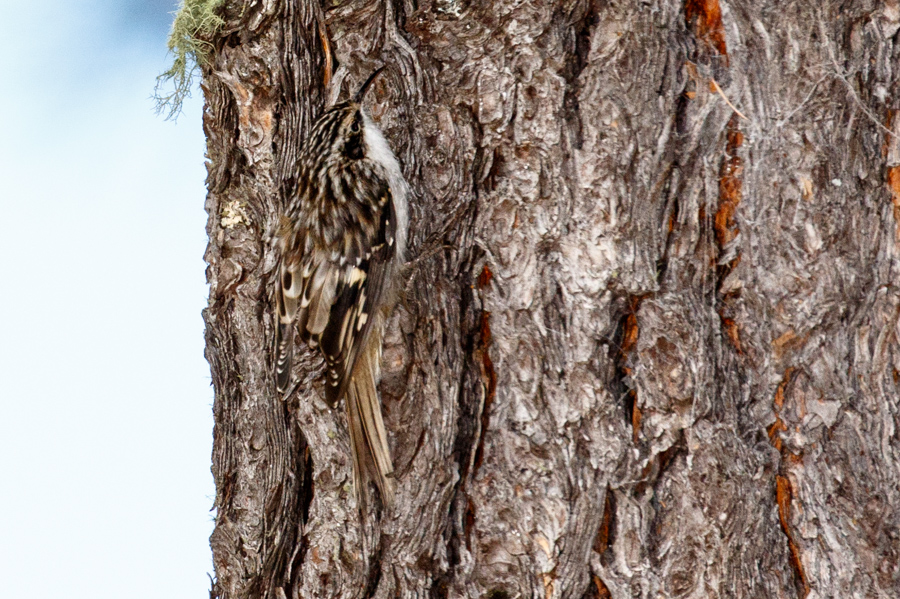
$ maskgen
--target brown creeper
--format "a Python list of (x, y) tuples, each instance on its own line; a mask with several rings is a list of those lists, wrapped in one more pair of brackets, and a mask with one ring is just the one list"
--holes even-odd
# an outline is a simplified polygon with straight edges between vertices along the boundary
[(346, 401), (356, 491), (360, 509), (365, 512), (365, 483), (369, 476), (375, 481), (385, 506), (393, 500), (392, 465), (377, 392), (384, 323), (394, 303), (396, 281), (402, 264), (407, 232), (407, 186), (397, 161), (381, 132), (362, 108), (360, 101), (381, 68), (370, 76), (354, 97), (329, 109), (316, 121), (300, 152), (298, 188), (288, 202), (276, 236), (278, 259), (275, 294), (278, 317), (276, 345), (276, 387), (283, 394), (290, 384), (294, 326), (311, 348), (319, 348), (326, 361), (325, 400), (333, 407), (344, 397)]

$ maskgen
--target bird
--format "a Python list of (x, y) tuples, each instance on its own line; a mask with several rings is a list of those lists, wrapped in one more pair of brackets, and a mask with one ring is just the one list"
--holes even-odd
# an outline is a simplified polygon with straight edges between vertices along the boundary
[(353, 467), (354, 486), (360, 514), (366, 513), (368, 480), (374, 481), (386, 509), (394, 500), (393, 468), (378, 393), (384, 325), (396, 301), (407, 239), (409, 190), (399, 163), (384, 136), (362, 105), (366, 92), (384, 67), (374, 71), (351, 98), (330, 107), (315, 121), (298, 155), (296, 189), (287, 198), (275, 234), (277, 260), (274, 292), (276, 308), (275, 373), (277, 391), (284, 395), (292, 382), (292, 358), (295, 330), (311, 349), (318, 349), (325, 361), (325, 400), (332, 409), (345, 399)]

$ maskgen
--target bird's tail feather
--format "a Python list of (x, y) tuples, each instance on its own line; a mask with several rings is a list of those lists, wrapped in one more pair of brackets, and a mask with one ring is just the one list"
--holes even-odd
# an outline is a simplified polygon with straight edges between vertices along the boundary
[(393, 469), (376, 386), (376, 369), (372, 362), (374, 356), (369, 352), (363, 352), (357, 362), (346, 396), (349, 429), (354, 469), (354, 482), (360, 510), (364, 515), (366, 508), (366, 482), (370, 476), (380, 491), (383, 506), (388, 507), (393, 503), (394, 493), (392, 476)]
[(293, 324), (277, 323), (278, 334), (276, 340), (276, 349), (277, 353), (276, 364), (276, 387), (278, 392), (284, 394), (288, 389), (291, 384), (293, 344), (294, 329)]
[(292, 370), (292, 360), (294, 341), (294, 332), (293, 319), (297, 309), (297, 298), (285, 295), (282, 287), (278, 286), (275, 291), (276, 305), (276, 342), (275, 346), (276, 356), (276, 388), (279, 393), (285, 393), (290, 386)]

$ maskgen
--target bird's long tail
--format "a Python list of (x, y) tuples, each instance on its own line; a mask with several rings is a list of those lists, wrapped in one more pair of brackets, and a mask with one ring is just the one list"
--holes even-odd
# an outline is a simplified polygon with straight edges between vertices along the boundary
[(354, 485), (361, 514), (365, 515), (367, 499), (366, 484), (370, 477), (379, 490), (385, 509), (393, 503), (394, 493), (392, 476), (393, 470), (376, 384), (378, 376), (378, 347), (371, 351), (362, 352), (354, 369), (352, 380), (348, 387), (346, 398), (349, 430), (354, 471)]
[(294, 330), (293, 319), (297, 309), (297, 298), (285, 295), (282, 287), (278, 285), (275, 290), (276, 306), (276, 336), (275, 340), (276, 362), (275, 368), (276, 372), (276, 388), (279, 393), (285, 393), (290, 385), (293, 348), (294, 344)]

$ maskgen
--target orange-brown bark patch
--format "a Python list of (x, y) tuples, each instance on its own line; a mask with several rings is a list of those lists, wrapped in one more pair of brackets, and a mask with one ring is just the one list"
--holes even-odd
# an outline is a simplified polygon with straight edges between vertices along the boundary
[[(641, 302), (647, 295), (631, 296), (629, 311), (622, 326), (622, 335), (617, 358), (618, 365), (617, 367), (621, 374), (630, 376), (631, 370), (626, 364), (629, 355), (636, 347), (639, 336), (639, 327), (636, 315)], [(637, 391), (631, 387), (625, 394), (626, 413), (633, 429), (633, 439), (637, 444), (642, 414), (637, 404)]]
[[(894, 136), (890, 135), (886, 135), (882, 145), (882, 156), (887, 157), (890, 153), (892, 142), (896, 142)], [(900, 112), (897, 110), (887, 110), (887, 118), (885, 124), (885, 128), (891, 132), (893, 129), (894, 121)]]
[[(788, 545), (791, 556), (791, 565), (803, 590), (801, 596), (805, 597), (809, 594), (810, 590), (800, 556), (800, 549), (790, 527), (790, 519), (793, 496), (793, 489), (789, 478), (783, 474), (777, 474), (776, 479), (776, 502), (778, 506), (780, 524), (788, 540)], [(787, 464), (798, 465), (803, 459), (802, 455), (785, 451), (779, 432), (788, 429), (780, 415), (784, 407), (786, 389), (791, 380), (794, 371), (794, 367), (789, 367), (785, 371), (775, 393), (773, 404), (776, 415), (776, 420), (767, 430), (770, 441), (779, 452), (782, 458), (781, 473), (785, 472)]]
[(891, 196), (893, 207), (893, 215), (897, 224), (896, 227), (896, 240), (900, 242), (900, 166), (889, 167), (887, 174), (887, 181), (891, 192)]
[(720, 4), (718, 0), (685, 0), (685, 17), (688, 25), (693, 27), (698, 38), (705, 41), (721, 55), (727, 58), (727, 50)]
[(636, 314), (632, 312), (627, 316), (623, 335), (622, 352), (627, 355), (636, 346), (639, 330), (637, 323)]
[(776, 390), (773, 402), (776, 420), (767, 430), (770, 441), (779, 452), (782, 452), (782, 441), (778, 433), (781, 431), (786, 431), (787, 427), (781, 417), (780, 414), (783, 408), (785, 400), (785, 390), (790, 381), (794, 368), (789, 366), (785, 371), (781, 382)]
[(636, 445), (638, 443), (642, 417), (642, 412), (636, 404), (633, 406), (632, 415), (633, 441)]
[(722, 323), (726, 333), (733, 346), (739, 354), (743, 354), (741, 344), (739, 330), (738, 326), (734, 320), (723, 316), (722, 319)]
[(611, 593), (603, 581), (598, 576), (594, 575), (593, 577), (593, 581), (596, 591), (595, 599), (612, 599)]
[(776, 415), (776, 420), (767, 430), (770, 441), (777, 451), (782, 452), (782, 441), (778, 433), (787, 430), (787, 428), (780, 416)]
[(604, 510), (600, 526), (596, 535), (593, 547), (594, 551), (601, 555), (606, 551), (609, 546), (613, 513), (613, 509), (611, 495), (611, 490), (608, 488), (605, 495)]
[(323, 51), (324, 70), (323, 75), (323, 80), (324, 88), (328, 86), (332, 77), (333, 59), (331, 50), (331, 46), (324, 23), (320, 22), (319, 21), (318, 32)]
[(742, 182), (743, 164), (738, 152), (743, 143), (743, 135), (738, 126), (738, 115), (733, 115), (729, 121), (727, 130), (726, 153), (720, 170), (719, 193), (719, 205), (715, 217), (715, 228), (717, 240), (720, 247), (724, 247), (738, 236), (739, 231), (735, 221), (735, 215), (742, 198)]
[(789, 330), (773, 341), (772, 341), (775, 357), (779, 359), (786, 355), (789, 352), (801, 348), (807, 341), (809, 337), (809, 333), (798, 336), (793, 330)]
[[(720, 169), (718, 206), (713, 220), (713, 225), (720, 256), (724, 254), (728, 245), (736, 239), (740, 231), (735, 217), (742, 198), (742, 185), (743, 163), (739, 154), (744, 138), (739, 126), (738, 114), (733, 114), (727, 125), (725, 154)], [(739, 325), (732, 316), (728, 301), (738, 294), (735, 291), (723, 294), (723, 302), (718, 311), (723, 329), (732, 345), (739, 354), (743, 354)], [(712, 267), (716, 269), (718, 284), (721, 290), (722, 281), (740, 264), (740, 254), (736, 253), (733, 259), (724, 264), (719, 264), (714, 254), (711, 255)]]
[(792, 565), (803, 589), (802, 597), (806, 597), (810, 591), (810, 587), (807, 581), (805, 573), (800, 556), (800, 551), (790, 527), (790, 514), (793, 492), (792, 486), (789, 479), (779, 474), (776, 478), (776, 499), (778, 506), (780, 523), (787, 538), (790, 552)]
[(480, 336), (480, 343), (477, 351), (481, 354), (482, 373), (482, 383), (485, 389), (485, 396), (481, 414), (481, 428), (475, 451), (474, 466), (473, 470), (478, 470), (483, 460), (485, 435), (489, 424), (490, 409), (496, 394), (497, 376), (489, 351), (492, 340), (492, 334), (490, 324), (490, 312), (484, 310), (481, 317)]
[(784, 396), (786, 387), (789, 383), (794, 370), (794, 367), (788, 367), (785, 371), (781, 382), (776, 390), (774, 401), (774, 404), (779, 412), (784, 407)]
[(479, 289), (484, 289), (489, 284), (493, 277), (491, 270), (489, 269), (487, 265), (484, 265), (482, 270), (477, 279), (477, 284)]

